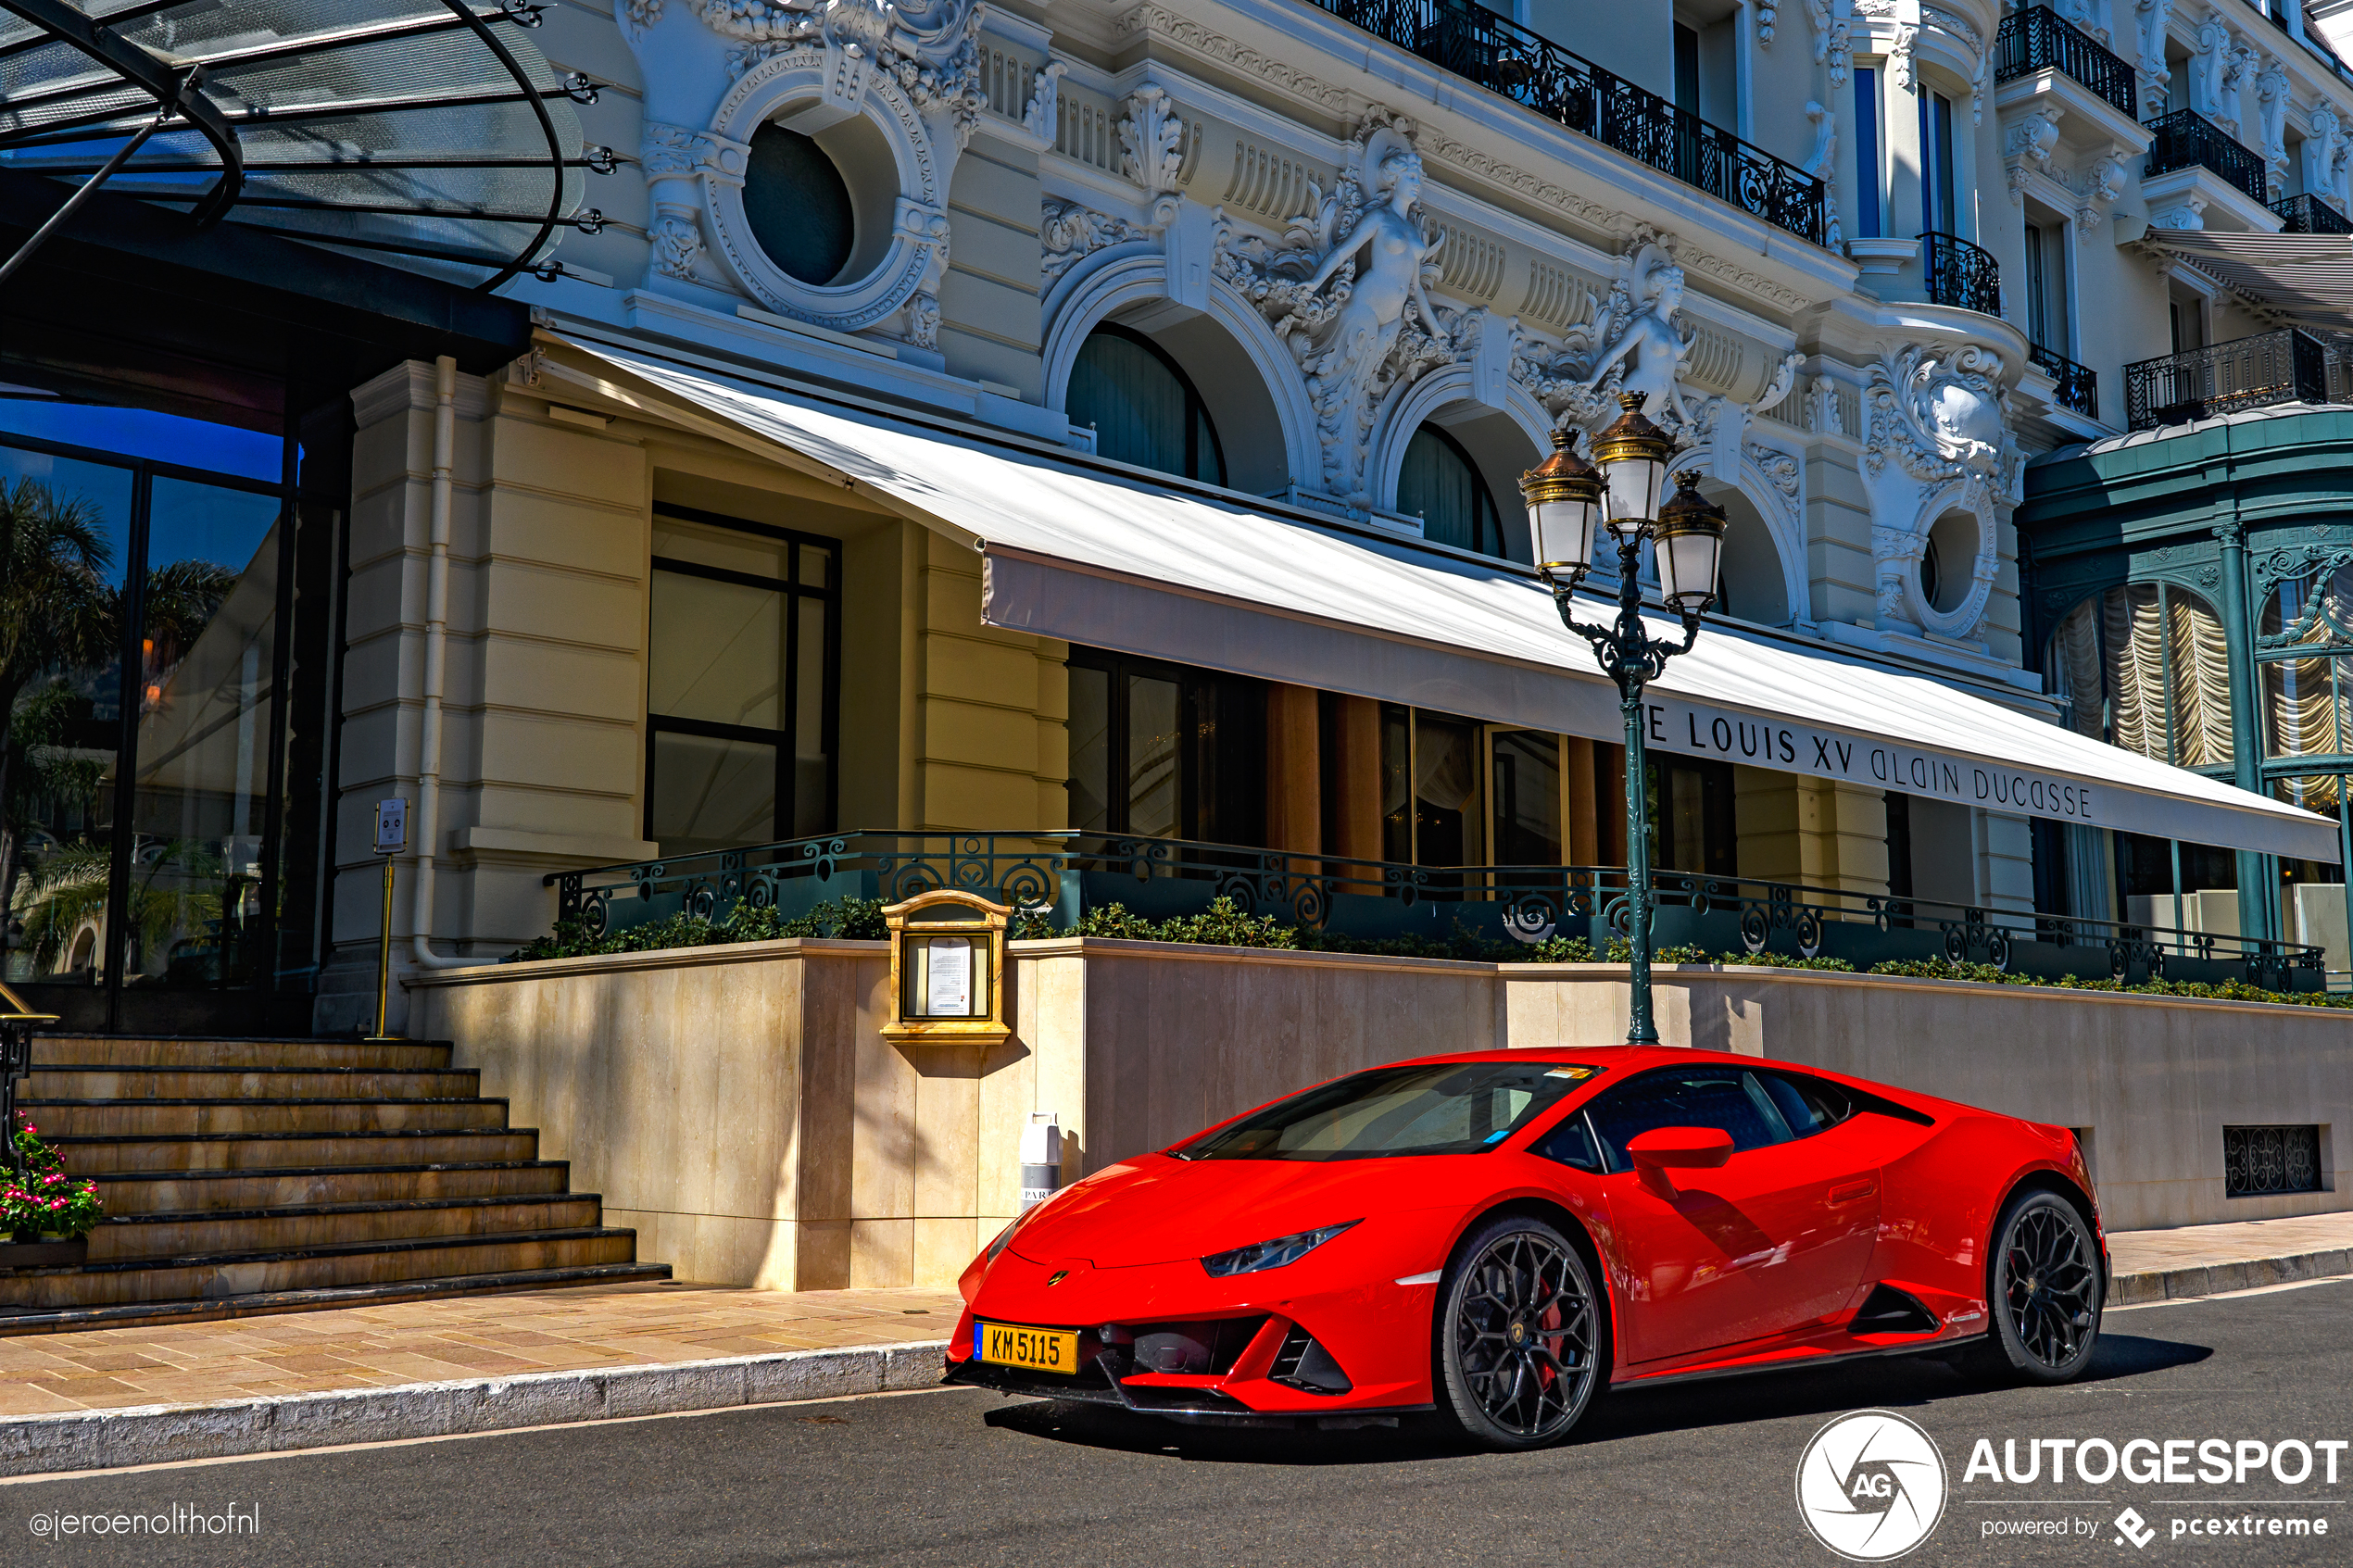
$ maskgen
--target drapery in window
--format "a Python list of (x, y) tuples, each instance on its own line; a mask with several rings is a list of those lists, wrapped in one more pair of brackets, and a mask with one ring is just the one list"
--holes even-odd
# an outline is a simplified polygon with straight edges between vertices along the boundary
[(2067, 722), (2075, 730), (2153, 759), (2196, 769), (2228, 765), (2232, 753), (2227, 639), (2220, 619), (2202, 598), (2183, 589), (2153, 583), (2115, 586), (2075, 606), (2052, 634), (2045, 667), (2054, 691), (2068, 699)]
[[(2334, 670), (2338, 660), (2317, 650), (2345, 650), (2353, 645), (2353, 568), (2340, 568), (2325, 575), (2307, 575), (2280, 583), (2264, 608), (2261, 629), (2266, 640), (2286, 636), (2292, 644), (2312, 646), (2314, 658), (2265, 662), (2262, 666), (2266, 734), (2270, 754), (2274, 757), (2341, 755), (2353, 747), (2353, 693), (2344, 689), (2347, 672)], [(2333, 774), (2280, 781), (2284, 797), (2308, 809), (2333, 812), (2337, 807), (2338, 779)]]

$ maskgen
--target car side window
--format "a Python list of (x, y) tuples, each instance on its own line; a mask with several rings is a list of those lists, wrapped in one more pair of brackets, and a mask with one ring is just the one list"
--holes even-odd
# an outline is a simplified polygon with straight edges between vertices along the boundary
[(1720, 1129), (1731, 1136), (1736, 1153), (1788, 1140), (1784, 1121), (1753, 1074), (1736, 1068), (1670, 1069), (1643, 1076), (1602, 1095), (1587, 1110), (1609, 1171), (1619, 1172), (1632, 1168), (1625, 1146), (1642, 1134), (1660, 1127), (1685, 1126)]
[(1797, 1073), (1769, 1071), (1755, 1073), (1794, 1135), (1803, 1138), (1838, 1124), (1854, 1113), (1854, 1099), (1836, 1084)]
[(1600, 1173), (1604, 1167), (1583, 1111), (1572, 1111), (1569, 1116), (1534, 1146), (1530, 1151), (1540, 1156), (1586, 1172)]

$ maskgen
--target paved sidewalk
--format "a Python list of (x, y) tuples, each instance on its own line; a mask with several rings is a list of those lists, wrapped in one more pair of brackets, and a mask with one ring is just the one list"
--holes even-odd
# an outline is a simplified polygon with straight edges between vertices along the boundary
[[(962, 1304), (952, 1291), (854, 1290), (788, 1294), (653, 1283), (435, 1299), (202, 1323), (0, 1337), (0, 1474), (43, 1474), (683, 1411), (933, 1386)], [(2198, 1296), (2353, 1272), (2353, 1211), (2322, 1216), (2113, 1235), (2116, 1305)]]
[(0, 1418), (389, 1386), (434, 1381), (657, 1365), (947, 1340), (963, 1305), (953, 1291), (851, 1290), (791, 1294), (655, 1283), (454, 1298), (216, 1322), (0, 1337)]
[(2353, 1210), (2321, 1215), (2112, 1234), (2108, 1238), (2115, 1278), (2115, 1304), (2195, 1297), (2337, 1274), (2353, 1273)]

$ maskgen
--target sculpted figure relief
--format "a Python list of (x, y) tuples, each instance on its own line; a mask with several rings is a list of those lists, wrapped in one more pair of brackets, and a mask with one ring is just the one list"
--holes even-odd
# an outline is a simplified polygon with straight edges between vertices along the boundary
[(1427, 291), (1442, 241), (1430, 237), (1418, 208), (1424, 175), (1408, 120), (1378, 109), (1362, 125), (1336, 189), (1328, 197), (1311, 184), (1308, 212), (1292, 220), (1281, 244), (1237, 234), (1220, 216), (1216, 267), (1269, 320), (1300, 364), (1316, 409), (1327, 493), (1359, 505), (1368, 501), (1365, 452), (1377, 408), (1391, 388), (1460, 357), (1454, 340), (1461, 321), (1433, 307)]

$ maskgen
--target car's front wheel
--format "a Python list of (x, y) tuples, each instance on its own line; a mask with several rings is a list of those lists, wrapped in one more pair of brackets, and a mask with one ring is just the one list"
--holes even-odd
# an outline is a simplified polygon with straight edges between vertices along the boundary
[(1599, 1302), (1594, 1280), (1579, 1252), (1557, 1227), (1533, 1215), (1504, 1215), (1478, 1227), (1458, 1247), (1441, 1281), (1434, 1326), (1439, 1409), (1466, 1437), (1502, 1450), (1533, 1449), (1561, 1441), (1586, 1411), (1602, 1374)]
[(2080, 1212), (2061, 1196), (2045, 1189), (2018, 1194), (2006, 1205), (1994, 1228), (1989, 1300), (1994, 1325), (1980, 1357), (1981, 1370), (2006, 1380), (2056, 1385), (2074, 1379), (2090, 1363), (2099, 1332), (2104, 1283), (2096, 1240)]

